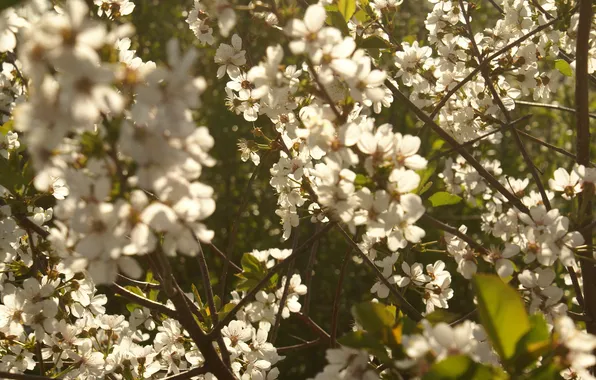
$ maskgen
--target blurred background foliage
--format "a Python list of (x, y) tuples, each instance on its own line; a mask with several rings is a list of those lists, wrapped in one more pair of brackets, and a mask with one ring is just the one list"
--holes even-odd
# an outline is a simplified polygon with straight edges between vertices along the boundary
[[(242, 163), (236, 144), (240, 138), (253, 139), (252, 131), (255, 126), (271, 132), (271, 125), (264, 116), (252, 124), (225, 108), (225, 79), (216, 79), (217, 66), (213, 61), (218, 43), (230, 41), (219, 37), (213, 47), (200, 46), (184, 19), (193, 6), (193, 0), (137, 0), (135, 11), (128, 18), (137, 28), (132, 47), (143, 60), (165, 61), (165, 45), (170, 38), (178, 38), (184, 51), (193, 46), (199, 49), (201, 55), (194, 69), (207, 80), (208, 89), (202, 96), (203, 106), (197, 114), (198, 125), (207, 125), (216, 143), (210, 153), (218, 162), (213, 168), (205, 168), (201, 180), (215, 188), (217, 210), (206, 222), (215, 232), (214, 245), (228, 253), (235, 263), (239, 263), (243, 253), (256, 249), (291, 248), (292, 240), (280, 243), (281, 227), (275, 211), (277, 198), (269, 182), (269, 169), (278, 157), (278, 153), (263, 155), (261, 167), (257, 168), (250, 162)], [(354, 262), (349, 255), (349, 247), (339, 234), (333, 230), (320, 240), (309, 291), (310, 299), (309, 316), (326, 331), (330, 330), (334, 296), (342, 263), (346, 256), (349, 260), (339, 302), (338, 336), (352, 328), (353, 320), (350, 311), (351, 305), (372, 298), (369, 290), (375, 281), (373, 276), (365, 267)], [(574, 114), (539, 108), (518, 107), (513, 114), (514, 118), (531, 115), (522, 130), (557, 146), (573, 151)], [(262, 20), (252, 16), (246, 11), (237, 11), (238, 21), (235, 31), (242, 39), (249, 66), (256, 65), (264, 55), (267, 46), (279, 42), (284, 45), (284, 35), (265, 26)], [(454, 299), (450, 300), (449, 314), (463, 316), (474, 309), (470, 283), (457, 274), (454, 261), (441, 252), (420, 252), (415, 249), (406, 249), (400, 257), (400, 261), (429, 263), (443, 258), (453, 276)], [(420, 136), (422, 140), (421, 154), (427, 158), (447, 148), (401, 104), (396, 102), (379, 116), (377, 126), (388, 121), (396, 131)], [(432, 4), (422, 1), (405, 1), (396, 11), (391, 32), (397, 41), (425, 41), (424, 21)], [(280, 363), (281, 379), (304, 379), (314, 376), (325, 364), (326, 343), (301, 350), (282, 353), (288, 358)], [(529, 172), (509, 133), (505, 133), (500, 144), (494, 146), (485, 141), (475, 149), (501, 161), (507, 175), (516, 178), (529, 178)], [(479, 211), (463, 203), (432, 209), (427, 201), (429, 213), (438, 219), (456, 227), (465, 222), (471, 235), (481, 234)], [(573, 160), (557, 154), (534, 142), (523, 140), (545, 183), (557, 167), (571, 168)], [(303, 321), (294, 316), (284, 322), (274, 346), (282, 348), (318, 338)], [(193, 283), (201, 290), (198, 265), (194, 258), (178, 256), (173, 262), (183, 289), (189, 291)], [(476, 32), (493, 25), (499, 14), (487, 1), (477, 3), (473, 25)], [(205, 246), (213, 287), (219, 294), (223, 288), (220, 279), (224, 262), (210, 247)], [(443, 170), (445, 156), (435, 162), (436, 170), (427, 172), (432, 185), (423, 198), (445, 188), (437, 175)], [(280, 0), (277, 8), (289, 10), (284, 15), (301, 17), (308, 3), (304, 1)], [(562, 88), (556, 98), (560, 104), (573, 107), (573, 78), (563, 78), (570, 84)], [(299, 228), (300, 242), (305, 241), (316, 228), (305, 218)], [(427, 229), (426, 241), (439, 241), (432, 248), (441, 251), (441, 231)], [(297, 260), (295, 269), (305, 279), (308, 254)], [(406, 297), (420, 310), (424, 310), (419, 294), (406, 293)], [(225, 285), (229, 293), (237, 279), (230, 274)], [(495, 239), (482, 234), (483, 242), (499, 244)], [(249, 188), (249, 179), (256, 169), (259, 175)], [(237, 236), (230, 245), (234, 224), (237, 229)], [(480, 270), (490, 271), (489, 266), (479, 262)], [(248, 206), (240, 213), (240, 208), (245, 201)], [(287, 20), (280, 20), (280, 25), (284, 26)], [(112, 308), (123, 307), (116, 303)]]

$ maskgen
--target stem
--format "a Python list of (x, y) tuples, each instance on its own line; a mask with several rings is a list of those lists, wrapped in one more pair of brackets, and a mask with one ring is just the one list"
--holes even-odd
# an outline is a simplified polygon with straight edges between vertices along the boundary
[[(544, 205), (548, 212), (551, 208), (549, 199), (539, 174), (526, 149), (515, 127), (512, 132), (515, 142), (522, 154), (523, 158), (531, 172), (533, 178), (536, 183)], [(489, 73), (489, 66), (487, 64), (481, 68), (481, 73), (485, 80), (494, 101), (496, 101), (506, 119), (509, 125), (511, 122), (511, 117), (509, 112), (505, 106), (495, 88)], [(463, 0), (459, 0), (459, 5), (465, 21), (469, 37), (471, 41), (474, 53), (479, 64), (481, 63), (482, 57), (475, 40), (470, 21), (470, 14), (466, 11)]]
[(264, 278), (239, 301), (234, 307), (212, 330), (209, 335), (215, 334), (225, 326), (233, 319), (235, 318), (236, 313), (242, 309), (247, 304), (252, 301), (258, 291), (266, 285), (273, 276), (293, 259), (306, 250), (313, 242), (317, 240), (326, 233), (333, 227), (334, 223), (332, 222), (326, 225), (317, 233), (316, 233), (304, 243), (300, 247), (284, 260), (272, 267)]
[(489, 251), (469, 236), (465, 234), (458, 229), (454, 227), (448, 225), (438, 220), (427, 214), (422, 214), (424, 215), (420, 218), (425, 222), (436, 228), (456, 236), (465, 242), (473, 248), (478, 251), (484, 255), (488, 255)]
[[(271, 338), (270, 343), (275, 344), (280, 326), (285, 303), (286, 303), (289, 292), (290, 282), (290, 277), (294, 269), (295, 259), (292, 259), (289, 263), (288, 267), (286, 271), (285, 282), (280, 303), (279, 309), (275, 319), (275, 323), (271, 332)], [(292, 231), (293, 239), (292, 249), (293, 251), (297, 248), (299, 236), (299, 230), (296, 226)]]
[[(271, 151), (268, 151), (259, 163), (251, 175), (246, 186), (242, 201), (238, 210), (237, 217), (232, 225), (226, 251), (223, 255), (225, 259), (220, 278), (221, 289), (219, 298), (224, 299), (226, 292), (226, 288), (227, 276), (230, 264), (232, 263), (232, 256), (234, 247), (238, 233), (238, 228), (241, 217), (247, 206), (251, 187), (258, 174), (259, 170), (268, 157)], [(241, 268), (234, 266), (241, 272)]]
[[(572, 113), (576, 113), (576, 110), (572, 108), (564, 106), (534, 102), (526, 101), (515, 100), (516, 105), (522, 105), (532, 107), (544, 108), (553, 109), (561, 111), (564, 111)], [(596, 114), (588, 113), (589, 118), (593, 118), (596, 119)]]
[(464, 148), (446, 131), (433, 121), (432, 117), (427, 115), (396, 87), (388, 80), (384, 83), (392, 92), (395, 96), (404, 102), (416, 115), (420, 119), (425, 122), (425, 126), (428, 125), (444, 140), (454, 148), (471, 166), (475, 168), (479, 175), (485, 179), (489, 184), (506, 198), (519, 210), (525, 213), (530, 211), (515, 195), (510, 192), (491, 174)]
[(352, 253), (353, 249), (351, 246), (346, 253), (344, 257), (339, 276), (337, 284), (333, 301), (332, 317), (331, 322), (330, 347), (334, 349), (337, 345), (336, 339), (337, 333), (337, 328), (339, 312), (339, 306), (341, 293), (344, 277), (346, 272), (347, 266), (350, 260), (350, 256)]
[(362, 252), (358, 245), (352, 239), (348, 233), (338, 224), (337, 228), (349, 244), (353, 247), (356, 252), (370, 268), (372, 268), (379, 280), (386, 286), (387, 286), (390, 292), (397, 300), (398, 304), (404, 313), (413, 320), (417, 322), (423, 319), (422, 315), (406, 300), (404, 296), (395, 289), (394, 285), (389, 282), (378, 268), (364, 252)]
[(112, 288), (116, 294), (118, 294), (127, 299), (133, 302), (165, 315), (172, 319), (176, 319), (177, 315), (176, 310), (172, 309), (165, 305), (155, 301), (150, 300), (144, 297), (138, 295), (119, 285), (115, 283), (112, 284)]
[[(315, 261), (317, 251), (319, 246), (320, 240), (318, 240), (312, 245), (311, 249), (309, 259), (307, 266), (305, 270), (305, 283), (307, 287), (307, 293), (305, 296), (303, 311), (302, 311), (305, 315), (309, 315), (310, 304), (312, 291), (311, 293), (311, 286), (313, 274), (312, 273)], [(320, 232), (321, 224), (316, 225), (315, 233)]]

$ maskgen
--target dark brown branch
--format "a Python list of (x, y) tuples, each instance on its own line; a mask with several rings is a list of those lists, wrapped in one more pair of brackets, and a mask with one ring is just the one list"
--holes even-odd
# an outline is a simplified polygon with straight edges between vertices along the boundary
[[(593, 13), (591, 0), (579, 0), (579, 18), (577, 34), (576, 57), (576, 74), (575, 93), (576, 115), (576, 155), (578, 164), (588, 166), (590, 162), (590, 152), (591, 138), (589, 120), (589, 106), (588, 65), (590, 42), (590, 32)], [(581, 259), (580, 264), (582, 272), (584, 296), (584, 313), (591, 321), (586, 323), (587, 333), (596, 334), (596, 267), (591, 263)], [(594, 185), (590, 184), (578, 196), (579, 207), (577, 214), (577, 219), (580, 229), (592, 222)], [(588, 249), (584, 255), (591, 257), (593, 242), (593, 235), (591, 229), (583, 232), (583, 238)]]
[(342, 122), (343, 118), (342, 114), (337, 108), (336, 104), (331, 97), (322, 83), (321, 83), (318, 75), (314, 69), (313, 64), (307, 59), (307, 64), (313, 78), (318, 86), (321, 93), (325, 101), (328, 103), (336, 117), (338, 122)]
[(189, 334), (189, 335), (205, 358), (205, 367), (207, 371), (212, 373), (219, 379), (234, 380), (235, 378), (230, 369), (219, 356), (212, 343), (217, 337), (217, 335), (210, 336), (206, 334), (195, 320), (192, 312), (188, 304), (188, 299), (180, 288), (171, 270), (171, 268), (160, 246), (157, 251), (151, 253), (156, 262), (161, 264), (160, 268), (154, 268), (154, 270), (161, 271), (161, 276), (164, 280), (162, 284), (164, 290), (174, 305), (177, 313), (176, 319)]
[[(210, 311), (209, 315), (214, 326), (219, 322), (215, 303), (214, 296), (208, 267), (201, 243), (193, 230), (189, 228), (198, 246), (197, 258), (199, 263), (199, 270), (200, 272), (204, 290), (207, 296), (207, 300)], [(215, 336), (218, 345), (220, 348), (220, 352), (225, 365), (231, 367), (230, 356), (222, 336), (221, 331)]]
[(360, 248), (357, 243), (353, 241), (349, 234), (338, 224), (337, 228), (345, 239), (354, 249), (358, 255), (373, 271), (379, 280), (386, 286), (387, 286), (390, 292), (396, 299), (398, 305), (404, 313), (414, 321), (419, 321), (422, 319), (422, 315), (409, 303), (401, 293), (396, 290), (394, 284), (391, 284), (389, 281), (372, 261)]

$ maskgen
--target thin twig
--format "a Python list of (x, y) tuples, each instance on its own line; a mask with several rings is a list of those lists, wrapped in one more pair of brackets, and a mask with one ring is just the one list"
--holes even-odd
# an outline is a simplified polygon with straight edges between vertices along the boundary
[[(564, 111), (572, 113), (576, 113), (575, 109), (569, 107), (551, 104), (541, 103), (526, 101), (515, 100), (515, 104), (517, 105), (521, 105), (533, 107), (553, 109), (561, 111)], [(587, 115), (591, 118), (592, 118), (596, 119), (596, 114), (590, 113)]]
[[(520, 151), (524, 160), (530, 171), (535, 182), (547, 211), (551, 209), (550, 202), (543, 183), (538, 172), (525, 147), (515, 127), (512, 131), (515, 143)], [(496, 90), (490, 76), (488, 65), (481, 67), (481, 73), (484, 78), (485, 82), (489, 89), (494, 101), (496, 102), (506, 119), (508, 124), (511, 124), (512, 119), (508, 110), (502, 101), (499, 94)], [(474, 54), (475, 55), (479, 65), (482, 63), (482, 56), (476, 42), (470, 21), (470, 16), (464, 5), (463, 0), (459, 0), (459, 4), (466, 26), (468, 32), (468, 36), (471, 42)]]
[[(592, 13), (592, 0), (579, 0), (579, 16), (576, 45), (576, 74), (575, 93), (576, 115), (576, 155), (578, 164), (588, 166), (590, 162), (590, 153), (591, 137), (589, 121), (589, 102), (588, 67)], [(596, 267), (592, 264), (583, 259), (580, 263), (582, 272), (584, 296), (584, 312), (591, 320), (586, 326), (588, 333), (596, 334)], [(578, 195), (578, 206), (577, 218), (580, 228), (591, 223), (592, 219), (592, 198), (594, 194), (593, 183), (590, 190), (586, 189)], [(583, 237), (589, 253), (592, 251), (593, 237), (592, 230), (584, 231)]]
[(36, 375), (26, 374), (12, 373), (8, 372), (0, 371), (0, 379), (15, 380), (54, 380), (58, 378)]
[(332, 316), (331, 320), (330, 341), (330, 347), (335, 348), (337, 344), (336, 340), (339, 311), (340, 298), (343, 284), (343, 282), (348, 264), (350, 261), (350, 256), (353, 252), (353, 248), (351, 246), (346, 253), (344, 257), (342, 265), (340, 271), (333, 301)]
[(318, 75), (314, 69), (312, 62), (309, 60), (307, 60), (307, 64), (313, 78), (318, 86), (321, 93), (326, 102), (329, 104), (338, 121), (338, 122), (342, 122), (343, 118), (342, 114), (337, 108), (337, 106), (327, 91), (327, 90), (321, 82)]
[[(516, 124), (526, 120), (532, 116), (530, 115), (525, 115), (513, 121), (512, 122), (504, 125), (487, 133), (476, 138), (461, 144), (461, 147), (467, 147), (472, 145), (498, 132), (503, 132), (515, 126)], [(440, 152), (428, 159), (429, 162), (436, 160), (440, 158), (448, 155), (456, 151), (453, 147), (445, 151)]]
[(169, 317), (176, 320), (177, 316), (176, 310), (172, 309), (165, 305), (161, 303), (154, 301), (150, 300), (135, 293), (115, 283), (112, 284), (112, 288), (116, 294), (118, 294), (127, 299), (142, 306), (147, 307), (148, 309), (156, 311)]
[(438, 220), (427, 214), (422, 214), (421, 220), (436, 228), (455, 236), (456, 236), (465, 242), (471, 247), (479, 252), (484, 255), (488, 255), (489, 254), (488, 250), (469, 236), (464, 233), (458, 229), (454, 227), (448, 225)]
[(278, 352), (276, 353), (281, 353), (299, 350), (309, 348), (318, 345), (322, 342), (320, 338), (317, 339), (298, 344), (289, 346), (277, 347), (276, 351)]
[(345, 239), (354, 249), (358, 255), (375, 273), (378, 279), (386, 286), (387, 286), (390, 292), (396, 299), (399, 306), (404, 313), (413, 320), (417, 322), (422, 320), (422, 316), (405, 298), (401, 293), (396, 290), (393, 284), (392, 285), (379, 269), (372, 261), (360, 248), (357, 243), (353, 241), (349, 234), (338, 224), (337, 228)]
[(574, 289), (579, 306), (584, 310), (585, 310), (585, 303), (581, 287), (579, 283), (578, 277), (577, 274), (572, 266), (571, 266), (566, 267), (566, 268), (570, 276)]
[[(317, 240), (312, 246), (310, 252), (309, 259), (305, 271), (305, 284), (307, 287), (307, 294), (305, 295), (304, 304), (302, 311), (305, 315), (309, 315), (311, 296), (312, 294), (311, 287), (313, 275), (313, 269), (320, 241), (321, 240)], [(315, 233), (319, 231), (322, 225), (317, 224), (315, 229)]]
[[(247, 207), (251, 188), (253, 183), (257, 177), (261, 167), (262, 167), (272, 151), (268, 151), (252, 173), (247, 183), (237, 215), (231, 228), (230, 235), (225, 253), (222, 252), (225, 259), (219, 281), (221, 285), (220, 294), (220, 298), (222, 299), (226, 296), (227, 276), (230, 264), (232, 266), (233, 255), (235, 243), (238, 235), (238, 227), (240, 223), (241, 217)], [(234, 265), (240, 273), (242, 271), (239, 267)]]
[(330, 222), (317, 233), (312, 236), (295, 251), (284, 260), (278, 263), (270, 269), (263, 279), (238, 302), (231, 311), (227, 313), (225, 317), (213, 328), (209, 335), (215, 334), (225, 326), (233, 319), (235, 318), (235, 314), (243, 308), (247, 304), (253, 300), (257, 292), (266, 285), (272, 277), (288, 264), (290, 260), (296, 257), (303, 252), (315, 241), (328, 232), (335, 223)]
[[(273, 327), (270, 334), (271, 339), (270, 342), (274, 345), (277, 338), (284, 308), (286, 303), (289, 292), (290, 286), (290, 277), (294, 269), (295, 259), (291, 259), (289, 263), (286, 271), (284, 288), (283, 289), (282, 296), (280, 299), (280, 304), (279, 309), (277, 313)], [(292, 251), (296, 250), (298, 246), (299, 236), (300, 236), (299, 231), (296, 226), (292, 231), (293, 238)]]
[[(219, 322), (213, 291), (211, 284), (210, 276), (208, 267), (202, 246), (200, 241), (192, 229), (189, 228), (198, 246), (197, 258), (199, 263), (199, 270), (200, 272), (204, 290), (207, 296), (207, 300), (209, 307), (211, 320), (214, 326)], [(225, 365), (231, 367), (230, 356), (220, 331), (216, 336), (217, 343), (220, 348), (220, 352)]]
[(207, 246), (208, 246), (216, 252), (221, 258), (227, 262), (230, 267), (232, 267), (235, 272), (242, 272), (242, 268), (241, 268), (237, 265), (223, 252), (216, 246), (212, 243), (208, 243)]
[(162, 380), (187, 380), (197, 376), (205, 374), (208, 372), (205, 366), (200, 366), (202, 367), (197, 367), (187, 371), (174, 375), (163, 378)]
[(485, 169), (483, 165), (479, 162), (464, 148), (446, 131), (433, 121), (434, 120), (417, 106), (405, 95), (389, 81), (385, 81), (385, 85), (391, 90), (394, 95), (405, 103), (416, 115), (419, 118), (432, 128), (437, 134), (457, 151), (478, 173), (482, 177), (496, 190), (512, 203), (519, 210), (525, 213), (529, 213), (529, 209), (513, 194), (509, 191), (491, 174)]
[(156, 289), (160, 288), (160, 284), (141, 281), (135, 280), (125, 276), (121, 274), (118, 274), (118, 278), (122, 281), (128, 284), (128, 285), (137, 286), (143, 290), (152, 289)]
[(309, 328), (322, 339), (326, 341), (330, 340), (330, 334), (328, 333), (315, 322), (310, 317), (305, 315), (302, 313), (297, 313), (293, 315), (295, 315), (305, 323), (306, 323)]

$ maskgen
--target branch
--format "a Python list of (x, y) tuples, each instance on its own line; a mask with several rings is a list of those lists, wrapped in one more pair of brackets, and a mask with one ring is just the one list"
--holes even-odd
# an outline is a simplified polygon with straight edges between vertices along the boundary
[(303, 343), (298, 344), (289, 346), (279, 347), (277, 349), (277, 353), (281, 353), (289, 351), (293, 351), (312, 347), (318, 345), (322, 342), (320, 338), (317, 339), (312, 341), (308, 341)]
[[(516, 129), (514, 128), (512, 133), (516, 144), (522, 154), (523, 158), (531, 172), (533, 178), (537, 186), (543, 202), (548, 212), (551, 208), (549, 199), (539, 174), (526, 149)], [(489, 73), (489, 66), (486, 65), (481, 68), (481, 72), (492, 96), (494, 102), (495, 100), (510, 125), (511, 122), (511, 117), (508, 111), (495, 88)], [(479, 65), (481, 64), (482, 58), (480, 51), (476, 43), (470, 21), (470, 14), (466, 11), (463, 0), (459, 0), (459, 4), (463, 17), (465, 21), (468, 33), (473, 49), (475, 55)]]
[(415, 114), (419, 118), (432, 128), (438, 135), (455, 149), (471, 166), (475, 168), (479, 175), (483, 178), (522, 212), (528, 213), (529, 209), (513, 194), (509, 191), (492, 175), (464, 148), (447, 132), (441, 127), (433, 121), (434, 120), (418, 107), (406, 96), (389, 81), (387, 80), (385, 84), (397, 98), (401, 99)]
[(205, 358), (205, 369), (213, 374), (219, 379), (234, 380), (235, 378), (229, 367), (227, 367), (218, 354), (213, 344), (214, 336), (207, 335), (198, 325), (188, 304), (188, 300), (179, 286), (172, 272), (168, 261), (160, 247), (149, 255), (157, 261), (153, 264), (160, 264), (153, 269), (160, 273), (161, 269), (161, 276), (164, 280), (162, 284), (164, 290), (175, 306), (177, 314), (176, 319), (189, 334)]
[[(199, 248), (197, 256), (199, 263), (199, 268), (204, 290), (207, 296), (207, 300), (209, 307), (211, 320), (214, 326), (218, 323), (218, 318), (217, 311), (215, 304), (214, 296), (210, 278), (209, 271), (201, 243), (193, 230), (189, 228)], [(223, 361), (229, 368), (231, 365), (230, 356), (224, 341), (221, 332), (216, 335), (216, 340), (218, 344)]]
[(336, 344), (337, 329), (339, 310), (339, 299), (340, 299), (343, 282), (347, 267), (350, 260), (350, 256), (353, 250), (351, 246), (347, 252), (346, 252), (340, 271), (333, 301), (331, 324), (330, 347), (335, 349), (337, 342)]
[(434, 227), (450, 234), (456, 236), (465, 242), (473, 248), (485, 256), (489, 254), (488, 250), (469, 236), (465, 234), (458, 229), (454, 227), (448, 225), (438, 220), (427, 214), (423, 214), (420, 219)]
[(337, 228), (349, 244), (354, 248), (356, 252), (370, 268), (372, 268), (379, 280), (386, 286), (387, 286), (392, 295), (397, 299), (397, 302), (402, 311), (412, 319), (417, 322), (423, 319), (422, 315), (409, 303), (401, 293), (399, 293), (378, 268), (365, 253), (361, 251), (360, 247), (355, 243), (347, 232), (338, 224)]
[(302, 313), (297, 313), (293, 315), (295, 315), (305, 323), (307, 324), (310, 329), (322, 339), (326, 341), (330, 339), (330, 335), (315, 322), (308, 316), (307, 316)]
[[(290, 283), (290, 277), (293, 271), (295, 263), (295, 259), (292, 259), (287, 268), (286, 273), (286, 278), (283, 290), (279, 308), (278, 312), (276, 316), (274, 325), (271, 331), (271, 338), (270, 343), (275, 344), (279, 330), (280, 326), (285, 303), (287, 302), (287, 298), (289, 293)], [(292, 251), (296, 250), (298, 246), (299, 235), (299, 231), (298, 227), (294, 227), (292, 232), (293, 238)]]
[(221, 275), (219, 280), (221, 285), (221, 291), (220, 296), (222, 299), (225, 297), (226, 289), (227, 276), (229, 265), (233, 265), (241, 273), (242, 269), (232, 263), (232, 257), (237, 236), (239, 223), (242, 215), (248, 204), (250, 190), (254, 181), (257, 177), (261, 167), (262, 167), (272, 151), (268, 151), (252, 173), (249, 179), (235, 220), (231, 228), (230, 235), (225, 253), (221, 253), (225, 259)]
[[(311, 248), (309, 258), (305, 272), (305, 283), (307, 287), (307, 293), (304, 300), (303, 312), (306, 316), (309, 314), (311, 295), (312, 294), (311, 289), (311, 285), (312, 281), (313, 273), (312, 274), (314, 264), (320, 241), (318, 240), (314, 242)], [(316, 228), (316, 232), (320, 231), (321, 225), (317, 223)]]
[(194, 368), (192, 369), (178, 374), (163, 378), (162, 380), (187, 380), (197, 376), (200, 375), (206, 374), (208, 372), (205, 365), (202, 365), (204, 366)]
[[(588, 166), (590, 162), (590, 148), (591, 142), (589, 119), (588, 60), (589, 58), (590, 34), (592, 15), (592, 0), (579, 0), (579, 16), (576, 51), (576, 78), (575, 93), (576, 115), (576, 155), (578, 164)], [(592, 321), (586, 324), (587, 331), (592, 334), (596, 334), (596, 267), (592, 264), (583, 259), (580, 263), (584, 282), (584, 313)], [(577, 214), (577, 218), (580, 228), (590, 224), (592, 220), (592, 198), (594, 194), (594, 184), (589, 184), (578, 196), (579, 207)], [(592, 252), (593, 236), (591, 229), (583, 232), (584, 241), (588, 248), (588, 252)]]
[(8, 372), (0, 371), (0, 379), (21, 380), (49, 380), (56, 379), (56, 378), (44, 376), (27, 374), (13, 373)]
[(342, 114), (338, 111), (336, 104), (331, 97), (321, 82), (310, 60), (307, 60), (307, 64), (315, 81), (317, 84), (325, 100), (330, 106), (338, 121), (338, 122), (342, 122), (343, 118)]
[(111, 285), (113, 290), (116, 294), (118, 294), (132, 302), (136, 303), (149, 309), (156, 311), (169, 317), (176, 320), (178, 316), (176, 310), (172, 309), (165, 305), (161, 303), (154, 301), (150, 300), (135, 293), (115, 283)]
[(289, 261), (295, 258), (303, 252), (306, 251), (309, 246), (329, 231), (335, 223), (331, 222), (313, 235), (284, 260), (278, 263), (270, 269), (263, 279), (238, 302), (231, 311), (227, 313), (223, 319), (216, 325), (208, 335), (211, 337), (215, 334), (235, 318), (235, 314), (254, 299), (255, 295), (266, 285), (273, 276), (289, 263)]
[(128, 284), (133, 286), (137, 286), (143, 290), (152, 289), (157, 289), (161, 287), (160, 284), (156, 283), (151, 283), (132, 279), (121, 274), (118, 274), (118, 278), (122, 281)]
[[(476, 138), (459, 145), (462, 147), (467, 147), (472, 145), (498, 132), (505, 131), (513, 127), (518, 123), (526, 120), (532, 116), (530, 115), (525, 115), (513, 121)], [(445, 151), (440, 152), (428, 159), (429, 162), (436, 160), (447, 155), (456, 151), (453, 147)]]
[[(520, 105), (532, 107), (545, 108), (568, 112), (572, 113), (576, 113), (575, 109), (569, 107), (551, 104), (541, 103), (526, 101), (515, 100), (515, 105)], [(596, 119), (596, 114), (590, 113), (587, 115), (591, 118), (592, 118)]]

